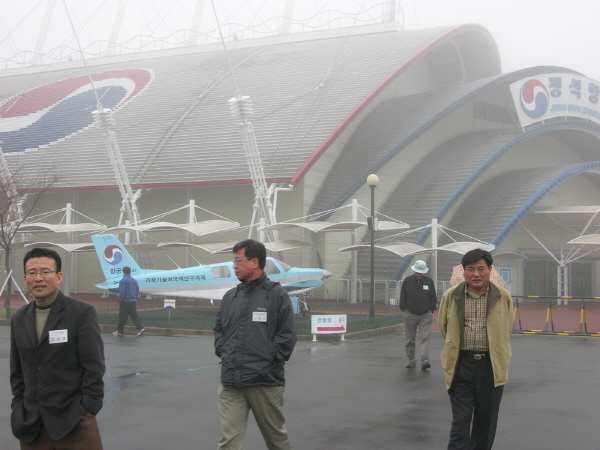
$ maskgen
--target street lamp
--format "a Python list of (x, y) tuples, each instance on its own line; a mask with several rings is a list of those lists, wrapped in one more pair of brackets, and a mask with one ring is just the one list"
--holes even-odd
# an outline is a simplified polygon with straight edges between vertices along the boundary
[(375, 189), (379, 181), (379, 177), (374, 174), (370, 174), (367, 178), (367, 183), (371, 189), (371, 215), (368, 221), (370, 232), (371, 230), (371, 298), (369, 314), (370, 319), (375, 317), (375, 290), (374, 249), (375, 232), (377, 229), (377, 223), (375, 217)]

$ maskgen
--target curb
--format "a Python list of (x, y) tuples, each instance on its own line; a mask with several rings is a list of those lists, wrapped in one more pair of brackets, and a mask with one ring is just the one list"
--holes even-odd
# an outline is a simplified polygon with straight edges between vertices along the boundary
[[(372, 329), (345, 333), (345, 340), (357, 340), (370, 338), (380, 336), (396, 334), (404, 331), (404, 323), (395, 325)], [(341, 341), (341, 335), (337, 334), (326, 334), (322, 335), (318, 335), (318, 341), (322, 342), (333, 341)], [(298, 341), (312, 341), (312, 334), (310, 335), (298, 335)]]
[[(168, 328), (146, 327), (144, 335), (159, 336), (209, 336), (213, 338), (214, 334), (212, 330), (179, 329), (175, 328)], [(399, 333), (404, 331), (404, 324), (390, 326), (374, 329), (345, 333), (345, 339), (350, 340), (355, 340)], [(324, 342), (329, 341), (341, 341), (340, 335), (320, 335), (319, 340)], [(102, 325), (101, 323), (100, 327), (102, 334), (112, 334), (116, 329), (115, 325)], [(137, 329), (133, 326), (126, 326), (124, 329), (125, 335), (137, 335)], [(298, 335), (298, 341), (312, 341), (312, 334), (310, 335)]]
[[(184, 329), (170, 328), (146, 327), (144, 335), (161, 336), (214, 336), (213, 331), (209, 330)], [(390, 326), (374, 329), (345, 333), (345, 339), (352, 340), (364, 339), (374, 337), (399, 333), (404, 331), (404, 324)], [(100, 329), (102, 334), (112, 334), (116, 329), (115, 325), (100, 324)], [(337, 335), (320, 335), (319, 341), (341, 341), (341, 336)], [(126, 335), (137, 335), (137, 329), (133, 326), (126, 326), (124, 330)], [(298, 335), (298, 341), (312, 341), (312, 335)], [(10, 319), (0, 319), (0, 326), (10, 326)]]
[[(145, 327), (144, 335), (159, 336), (214, 336), (213, 331), (209, 330), (184, 329), (172, 328)], [(116, 329), (116, 325), (107, 325), (101, 324), (100, 329), (102, 334), (112, 334)], [(126, 326), (124, 329), (124, 335), (137, 335), (137, 328), (134, 326)]]

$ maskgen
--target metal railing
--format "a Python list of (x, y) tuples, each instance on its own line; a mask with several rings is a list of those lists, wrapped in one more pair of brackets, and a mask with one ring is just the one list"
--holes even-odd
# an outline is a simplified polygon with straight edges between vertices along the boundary
[[(391, 299), (396, 299), (396, 304), (398, 301), (400, 293), (401, 281), (395, 280), (375, 280), (375, 302), (382, 302), (387, 305), (392, 304)], [(344, 300), (349, 302), (351, 297), (351, 280), (347, 279), (341, 279), (335, 281), (336, 291), (336, 301)], [(364, 281), (361, 279), (357, 279), (357, 304), (370, 303), (370, 281)], [(345, 297), (340, 297), (340, 290), (342, 293), (345, 289)], [(368, 294), (364, 296), (364, 290), (368, 290)], [(339, 288), (341, 283), (344, 289)]]
[[(149, 327), (211, 331), (215, 326), (217, 307), (206, 304), (193, 305), (196, 302), (187, 302), (183, 300), (177, 300), (177, 307), (173, 309), (163, 309), (163, 299), (139, 300), (137, 310), (144, 327)], [(403, 317), (395, 308), (392, 312), (387, 305), (376, 305), (374, 318), (369, 318), (369, 304), (352, 304), (344, 302), (337, 303), (315, 302), (310, 302), (311, 314), (347, 314), (348, 332), (379, 328), (403, 323)], [(96, 309), (99, 322), (104, 325), (117, 325), (119, 314), (119, 303), (112, 302), (105, 305), (97, 305)], [(304, 317), (296, 316), (297, 331), (299, 335), (311, 335), (311, 321), (310, 316)]]
[[(513, 296), (515, 311), (515, 320), (513, 329), (513, 333), (532, 334), (569, 335), (579, 335), (600, 337), (600, 331), (593, 332), (589, 331), (588, 327), (586, 303), (595, 302), (599, 301), (600, 297), (583, 297), (561, 296)], [(538, 302), (542, 301), (546, 303), (545, 318), (545, 324), (543, 330), (542, 327), (527, 329), (523, 327), (523, 318), (521, 312), (521, 307), (528, 302), (534, 302)], [(559, 307), (564, 300), (564, 304), (560, 312), (563, 316), (567, 314), (571, 315), (579, 309), (579, 330), (565, 330), (559, 331), (555, 329), (553, 302), (556, 302), (556, 306)], [(529, 321), (535, 325), (541, 324), (541, 317), (536, 322), (530, 316)], [(580, 303), (577, 305), (572, 303), (570, 306), (566, 300), (573, 300)], [(596, 328), (600, 330), (600, 324), (595, 324)]]
[[(161, 37), (146, 35), (135, 36), (125, 42), (117, 43), (112, 43), (107, 40), (99, 40), (92, 42), (81, 50), (68, 46), (58, 46), (42, 54), (38, 54), (31, 51), (23, 51), (7, 58), (0, 58), (0, 70), (4, 69), (26, 67), (32, 65), (46, 65), (61, 62), (67, 62), (81, 60), (81, 51), (90, 59), (108, 55), (119, 55), (186, 47), (197, 45), (217, 44), (221, 42), (221, 35), (218, 29), (214, 29), (207, 32), (200, 32), (188, 29), (182, 29)], [(345, 14), (338, 11), (320, 11), (311, 18), (300, 20), (291, 20), (289, 34), (296, 34), (321, 30), (337, 29), (367, 25), (393, 20), (403, 25), (403, 10), (398, 8), (397, 15), (398, 19), (389, 17), (385, 10), (388, 6), (388, 2), (382, 2), (356, 14)], [(235, 41), (276, 36), (280, 34), (283, 17), (273, 17), (258, 25), (246, 26), (236, 23), (222, 25), (221, 32), (225, 41)]]

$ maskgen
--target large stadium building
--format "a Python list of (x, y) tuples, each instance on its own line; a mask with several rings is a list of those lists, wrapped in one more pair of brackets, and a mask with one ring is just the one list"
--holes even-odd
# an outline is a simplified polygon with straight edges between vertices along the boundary
[[(402, 280), (415, 256), (389, 251), (389, 244), (404, 242), (431, 248), (433, 218), (439, 223), (438, 245), (474, 240), (494, 245), (496, 266), (516, 295), (556, 295), (560, 262), (567, 266), (568, 292), (573, 296), (600, 296), (600, 254), (567, 243), (582, 234), (596, 234), (600, 220), (594, 215), (600, 203), (600, 109), (596, 82), (565, 67), (534, 67), (504, 74), (494, 38), (479, 24), (409, 31), (390, 23), (227, 42), (227, 55), (220, 43), (91, 59), (87, 62), (101, 105), (113, 111), (113, 130), (130, 184), (141, 195), (137, 203), (142, 221), (189, 222), (189, 201), (195, 201), (197, 220), (227, 219), (247, 227), (200, 236), (174, 229), (145, 233), (148, 243), (183, 242), (197, 245), (248, 238), (255, 197), (238, 123), (231, 113), (229, 100), (237, 95), (250, 97), (254, 114), (250, 116), (266, 180), (279, 187), (274, 205), (277, 222), (293, 221), (366, 222), (372, 197), (366, 176), (378, 174), (374, 208), (379, 218), (409, 224), (410, 229), (376, 232), (375, 274), (376, 280)], [(73, 207), (73, 221), (101, 223), (110, 229), (120, 224), (122, 198), (101, 127), (93, 125), (97, 101), (82, 60), (0, 71), (0, 143), (9, 169), (33, 179), (48, 168), (58, 179), (35, 207), (35, 215)], [(315, 295), (322, 298), (347, 298), (352, 252), (338, 251), (352, 244), (352, 232), (317, 233), (301, 226), (279, 231), (279, 238), (313, 244), (280, 253), (289, 265), (322, 266), (334, 274)], [(79, 252), (69, 255), (69, 292), (97, 292), (94, 284), (104, 281), (94, 252)], [(221, 261), (230, 255), (213, 254), (196, 247), (169, 247), (152, 251), (152, 264), (159, 269)], [(90, 243), (90, 232), (64, 233), (33, 231), (25, 237), (33, 242)], [(437, 277), (442, 290), (460, 259), (460, 254), (439, 251)], [(358, 275), (366, 294), (370, 275), (370, 253), (357, 250)], [(358, 229), (358, 241), (368, 243), (371, 235), (364, 226)], [(379, 302), (396, 294), (376, 291)], [(25, 251), (17, 245), (17, 262)], [(349, 207), (356, 200), (359, 216)], [(58, 223), (60, 216), (42, 221)], [(416, 256), (429, 261), (431, 253)]]

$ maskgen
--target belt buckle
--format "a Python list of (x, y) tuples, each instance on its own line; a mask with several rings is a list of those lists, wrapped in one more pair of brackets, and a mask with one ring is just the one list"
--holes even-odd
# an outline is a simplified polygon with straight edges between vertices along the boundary
[(475, 354), (473, 355), (475, 360), (480, 360), (485, 359), (485, 354)]

